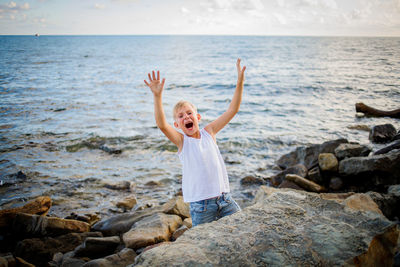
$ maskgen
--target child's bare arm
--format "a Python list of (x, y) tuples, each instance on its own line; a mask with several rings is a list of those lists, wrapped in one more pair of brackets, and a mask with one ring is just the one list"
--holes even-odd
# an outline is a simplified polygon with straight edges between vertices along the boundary
[(159, 128), (167, 137), (171, 141), (177, 146), (179, 150), (182, 148), (183, 142), (183, 135), (176, 130), (169, 124), (167, 123), (162, 103), (162, 94), (165, 81), (165, 77), (160, 82), (160, 74), (157, 70), (157, 78), (154, 71), (152, 71), (152, 76), (148, 72), (149, 82), (144, 79), (145, 84), (150, 88), (153, 94), (154, 98), (154, 107), (155, 117), (156, 123)]
[(243, 86), (245, 78), (244, 73), (246, 68), (244, 65), (243, 69), (240, 65), (241, 60), (238, 58), (236, 65), (237, 66), (238, 78), (235, 92), (231, 102), (226, 112), (225, 112), (219, 117), (214, 121), (207, 125), (205, 128), (210, 135), (215, 139), (215, 135), (234, 117), (239, 110), (242, 98)]

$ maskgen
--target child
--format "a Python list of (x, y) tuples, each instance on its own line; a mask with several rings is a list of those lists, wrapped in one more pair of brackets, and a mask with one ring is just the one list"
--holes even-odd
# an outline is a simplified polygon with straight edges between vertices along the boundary
[(162, 93), (165, 81), (164, 77), (160, 82), (160, 74), (157, 70), (157, 77), (154, 71), (148, 74), (149, 82), (144, 80), (145, 84), (151, 89), (154, 97), (154, 105), (155, 117), (157, 125), (170, 141), (172, 141), (178, 148), (178, 154), (183, 166), (182, 188), (184, 201), (190, 203), (190, 211), (193, 227), (199, 224), (210, 222), (234, 213), (240, 209), (237, 203), (231, 198), (228, 178), (225, 165), (216, 142), (216, 135), (235, 115), (239, 110), (243, 89), (245, 65), (242, 69), (240, 63), (240, 59), (238, 59), (236, 65), (238, 74), (238, 78), (234, 95), (232, 100), (226, 112), (202, 129), (199, 129), (200, 114), (198, 114), (195, 106), (187, 101), (181, 101), (176, 104), (173, 111), (174, 123), (175, 128), (182, 130), (183, 134), (176, 130), (171, 125), (167, 123), (162, 103)]

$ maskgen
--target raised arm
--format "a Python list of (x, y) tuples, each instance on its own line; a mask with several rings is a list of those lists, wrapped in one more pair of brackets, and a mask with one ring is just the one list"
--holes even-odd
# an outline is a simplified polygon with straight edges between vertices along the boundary
[(165, 77), (160, 82), (160, 74), (157, 70), (157, 76), (155, 75), (155, 71), (152, 71), (152, 76), (148, 72), (149, 82), (144, 79), (145, 84), (150, 88), (153, 94), (154, 100), (154, 107), (155, 117), (156, 123), (158, 127), (166, 136), (169, 140), (173, 142), (177, 146), (179, 150), (182, 148), (183, 142), (183, 135), (173, 128), (173, 126), (167, 123), (162, 103), (162, 94), (165, 81)]
[(234, 117), (239, 110), (242, 98), (243, 87), (245, 78), (244, 73), (246, 69), (245, 65), (243, 68), (240, 65), (241, 60), (238, 59), (236, 64), (238, 75), (238, 77), (235, 92), (228, 108), (222, 115), (212, 122), (205, 127), (205, 129), (215, 140), (215, 135), (223, 128), (228, 124), (230, 120)]

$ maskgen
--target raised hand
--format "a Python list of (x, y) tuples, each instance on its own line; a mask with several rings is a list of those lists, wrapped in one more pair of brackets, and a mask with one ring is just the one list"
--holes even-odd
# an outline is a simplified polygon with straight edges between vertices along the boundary
[(246, 65), (245, 67), (244, 65), (242, 69), (240, 65), (241, 59), (239, 58), (238, 57), (236, 65), (237, 67), (238, 77), (238, 81), (243, 82), (245, 78), (244, 73), (246, 69)]
[(165, 81), (165, 79), (164, 77), (160, 83), (160, 73), (161, 72), (157, 71), (157, 75), (156, 77), (155, 72), (153, 69), (152, 73), (152, 77), (150, 73), (148, 73), (149, 81), (148, 83), (146, 80), (144, 80), (145, 84), (149, 87), (155, 96), (160, 96), (162, 93)]

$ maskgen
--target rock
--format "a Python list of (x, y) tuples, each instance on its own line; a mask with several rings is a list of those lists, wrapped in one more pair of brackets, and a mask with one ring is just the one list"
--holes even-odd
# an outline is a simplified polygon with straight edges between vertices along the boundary
[(146, 183), (145, 186), (153, 187), (158, 186), (163, 186), (163, 184), (161, 182), (157, 181), (150, 181)]
[(396, 134), (396, 130), (394, 126), (391, 124), (382, 124), (384, 125), (379, 125), (372, 127), (371, 132), (370, 130), (369, 138), (372, 142), (379, 143), (384, 143), (389, 142), (394, 138)]
[(400, 186), (398, 183), (397, 185), (393, 185), (389, 186), (388, 191), (387, 193), (390, 194), (394, 195), (398, 197), (400, 197)]
[(265, 184), (265, 180), (259, 177), (251, 176), (246, 176), (240, 180), (241, 185), (246, 185), (244, 186), (253, 185), (261, 185)]
[(13, 233), (19, 236), (27, 237), (32, 236), (55, 236), (75, 232), (77, 233), (88, 232), (90, 231), (90, 225), (84, 222), (75, 220), (71, 220), (54, 217), (48, 217), (36, 215), (32, 215), (23, 213), (18, 213), (15, 218), (12, 227)]
[(318, 161), (320, 169), (323, 171), (325, 171), (336, 172), (338, 168), (338, 161), (334, 154), (330, 153), (321, 153), (318, 157)]
[(103, 257), (109, 255), (113, 253), (120, 243), (120, 236), (113, 236), (111, 237), (89, 237), (85, 239), (84, 243), (79, 246), (75, 248), (74, 253), (75, 251), (75, 257), (88, 257), (93, 259)]
[(339, 177), (332, 177), (329, 184), (329, 188), (336, 191), (337, 190), (338, 190), (342, 189), (344, 184), (342, 179)]
[(11, 226), (14, 219), (17, 213), (35, 214), (39, 215), (43, 215), (43, 216), (47, 214), (51, 206), (52, 202), (50, 197), (44, 196), (40, 196), (29, 202), (23, 206), (11, 209), (0, 210), (0, 229), (3, 228), (9, 229), (9, 226)]
[(92, 226), (99, 221), (100, 221), (100, 217), (96, 214), (88, 214), (80, 215), (73, 212), (69, 216), (65, 217), (65, 219), (69, 219), (82, 221), (87, 223), (91, 226)]
[(185, 220), (184, 218), (183, 225), (184, 225), (188, 227), (189, 229), (192, 228), (192, 219), (190, 218), (186, 218)]
[(176, 240), (185, 232), (189, 229), (186, 225), (183, 225), (177, 229), (172, 235), (171, 237), (171, 241), (175, 241)]
[(396, 141), (392, 144), (377, 151), (372, 154), (377, 155), (378, 155), (387, 153), (395, 149), (400, 149), (400, 140), (398, 141)]
[(368, 194), (355, 194), (350, 196), (344, 200), (343, 204), (352, 209), (362, 211), (370, 211), (383, 215), (382, 211), (379, 208), (379, 207), (372, 199)]
[(36, 266), (32, 264), (19, 257), (16, 257), (17, 266), (22, 267), (34, 267)]
[(357, 130), (365, 131), (369, 132), (370, 131), (370, 127), (367, 125), (360, 124), (356, 125), (351, 125), (346, 128), (350, 129)]
[(287, 180), (286, 179), (277, 187), (280, 188), (287, 188), (299, 190), (303, 190), (305, 189), (301, 187), (295, 183)]
[(304, 165), (300, 164), (296, 164), (277, 174), (271, 178), (270, 178), (272, 185), (277, 186), (278, 186), (282, 183), (285, 178), (286, 175), (289, 174), (295, 174), (302, 177), (306, 177), (307, 175), (307, 169)]
[(109, 218), (103, 220), (95, 224), (92, 228), (92, 230), (102, 232), (104, 235), (109, 236), (119, 235), (129, 231), (134, 223), (146, 217), (162, 211), (163, 209), (160, 207), (154, 207), (156, 208), (151, 208), (139, 211), (130, 212), (113, 216)]
[(127, 248), (137, 249), (158, 243), (164, 241), (168, 241), (175, 230), (182, 225), (182, 220), (180, 216), (174, 215), (169, 215), (162, 213), (157, 213), (153, 215), (145, 218), (135, 223), (130, 230), (123, 235), (123, 240)]
[(11, 253), (8, 253), (5, 255), (0, 256), (0, 266), (6, 266), (4, 267), (11, 266), (17, 266), (17, 262), (15, 258)]
[(116, 267), (124, 267), (134, 262), (136, 256), (137, 256), (134, 250), (127, 248), (125, 248), (119, 252), (115, 254), (110, 255), (104, 258), (92, 260), (84, 264), (83, 267), (107, 267), (111, 266)]
[(178, 197), (171, 199), (166, 203), (162, 206), (163, 210), (164, 213), (169, 214), (174, 214), (180, 216), (183, 220), (190, 217), (190, 210), (189, 203), (185, 203), (182, 196), (178, 196)]
[(340, 144), (349, 142), (345, 139), (338, 139), (336, 140), (324, 142), (323, 144), (318, 144), (307, 147), (299, 147), (294, 151), (288, 154), (284, 155), (276, 162), (278, 166), (284, 169), (297, 164), (301, 164), (305, 165), (308, 170), (318, 165), (318, 155), (322, 153), (334, 153), (334, 151)]
[(2, 176), (0, 182), (0, 187), (4, 187), (14, 185), (26, 181), (28, 178), (25, 173), (21, 172), (23, 171), (17, 171), (19, 172), (7, 175)]
[(119, 208), (123, 209), (125, 211), (130, 210), (137, 204), (137, 200), (135, 196), (131, 195), (133, 196), (129, 196), (118, 202), (117, 202), (116, 206)]
[[(398, 237), (399, 231), (394, 223), (374, 212), (353, 210), (335, 201), (323, 199), (317, 194), (300, 191), (269, 188), (265, 186), (261, 186), (256, 198), (258, 202), (251, 206), (245, 208), (241, 211), (211, 223), (200, 225), (188, 231), (176, 241), (145, 251), (136, 258), (134, 266), (285, 266), (342, 266), (367, 252), (369, 256), (368, 261), (369, 266), (379, 266), (379, 259), (390, 264), (394, 256), (392, 252), (397, 246), (392, 241)], [(370, 246), (376, 239), (383, 247), (388, 246), (384, 253), (376, 246)], [(386, 253), (386, 257), (380, 257)]]
[(86, 262), (84, 260), (76, 258), (68, 258), (64, 259), (61, 265), (61, 267), (82, 267)]
[(398, 221), (400, 218), (400, 211), (398, 208), (400, 205), (400, 195), (390, 194), (386, 194), (375, 192), (370, 191), (370, 192), (365, 193), (370, 196), (373, 201), (379, 206), (379, 208), (382, 212), (389, 220), (394, 221)]
[(128, 190), (133, 192), (136, 186), (136, 184), (132, 182), (128, 181), (116, 181), (118, 182), (106, 183), (105, 186), (106, 188), (114, 190)]
[(90, 237), (100, 237), (102, 233), (96, 232), (89, 232), (87, 233), (72, 233), (52, 238), (52, 237), (37, 238), (25, 239), (19, 242), (16, 247), (14, 254), (19, 257), (23, 258), (28, 261), (38, 266), (46, 266), (49, 261), (54, 260), (54, 255), (59, 252), (61, 253), (65, 253), (74, 249), (83, 242), (85, 238)]
[(304, 189), (308, 191), (315, 192), (325, 192), (326, 190), (324, 187), (317, 184), (304, 178), (297, 175), (292, 174), (288, 174), (287, 176), (286, 174), (286, 180), (290, 181), (295, 183)]
[[(381, 185), (400, 184), (400, 150), (394, 150), (388, 153), (380, 155), (374, 155), (366, 157), (358, 157), (348, 158), (340, 161), (339, 166), (339, 174), (345, 177), (356, 176), (361, 184), (368, 188), (374, 189), (374, 187)], [(346, 181), (350, 179), (347, 177)]]
[(347, 143), (343, 144), (340, 144), (335, 150), (335, 155), (338, 160), (340, 160), (351, 157), (368, 156), (371, 151), (371, 149), (367, 146), (356, 144)]
[(318, 165), (317, 167), (315, 167), (310, 170), (309, 171), (307, 176), (309, 180), (310, 180), (318, 184), (325, 184), (323, 177), (321, 174), (319, 167)]

